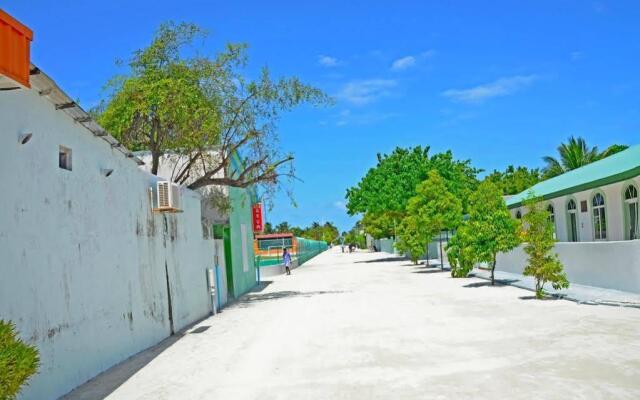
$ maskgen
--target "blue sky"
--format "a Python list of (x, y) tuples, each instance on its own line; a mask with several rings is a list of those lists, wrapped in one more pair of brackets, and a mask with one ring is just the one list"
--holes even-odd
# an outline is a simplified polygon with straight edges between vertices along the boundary
[(275, 209), (267, 213), (267, 220), (275, 223), (286, 220), (299, 225), (330, 220), (346, 231), (355, 221), (344, 212), (344, 194), (375, 162), (376, 152), (389, 152), (396, 146), (430, 145), (433, 152), (452, 149), (457, 158), (470, 158), (477, 167), (490, 170), (511, 165), (542, 166), (541, 156), (554, 153), (558, 143), (573, 134), (584, 136), (590, 144), (604, 147), (613, 143), (637, 144), (640, 127), (640, 3), (636, 1), (395, 1), (324, 1), (312, 2), (256, 1), (136, 1), (7, 1), (1, 6), (35, 31), (31, 58), (72, 96), (88, 107), (99, 101), (103, 84), (118, 71), (113, 60), (127, 58), (132, 51), (148, 44), (158, 24), (167, 20), (195, 22), (212, 33), (205, 46), (212, 54), (228, 41), (250, 43), (250, 75), (266, 64), (275, 75), (295, 75), (335, 96), (336, 105), (323, 109), (303, 108), (282, 117), (280, 134), (282, 148), (295, 154), (297, 175), (304, 181), (294, 186), (297, 209), (284, 197), (278, 199)]

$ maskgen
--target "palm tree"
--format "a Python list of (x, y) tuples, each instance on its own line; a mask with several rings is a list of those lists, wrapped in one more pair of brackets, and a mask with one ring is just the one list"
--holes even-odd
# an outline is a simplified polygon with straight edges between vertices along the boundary
[(604, 152), (599, 152), (597, 146), (589, 147), (584, 138), (571, 136), (566, 143), (562, 143), (558, 147), (559, 159), (549, 156), (542, 157), (547, 165), (544, 170), (545, 179), (560, 175), (571, 170), (578, 168), (616, 153), (626, 149), (628, 146), (615, 144), (609, 147)]

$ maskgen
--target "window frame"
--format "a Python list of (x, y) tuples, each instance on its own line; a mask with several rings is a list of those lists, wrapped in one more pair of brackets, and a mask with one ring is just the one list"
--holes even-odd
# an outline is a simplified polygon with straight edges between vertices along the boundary
[[(593, 236), (594, 241), (608, 241), (608, 221), (606, 205), (607, 205), (607, 199), (605, 195), (602, 191), (598, 190), (593, 192), (590, 198), (591, 215)], [(598, 195), (602, 198), (602, 205), (595, 205), (594, 201)], [(598, 232), (596, 229), (596, 215), (600, 228)]]
[[(622, 196), (624, 224), (624, 240), (635, 240), (640, 239), (640, 191), (637, 184), (632, 181), (625, 182), (622, 188)], [(631, 237), (631, 215), (630, 205), (635, 203), (636, 220), (635, 231), (635, 238)], [(635, 198), (627, 199), (627, 193), (631, 187), (635, 190)]]
[[(566, 202), (565, 208), (565, 212), (567, 216), (567, 236), (568, 242), (580, 242), (579, 225), (579, 204), (574, 197), (569, 197)], [(575, 235), (573, 238), (573, 232), (571, 224), (571, 215), (575, 215)], [(574, 208), (569, 210), (569, 205), (573, 202)]]

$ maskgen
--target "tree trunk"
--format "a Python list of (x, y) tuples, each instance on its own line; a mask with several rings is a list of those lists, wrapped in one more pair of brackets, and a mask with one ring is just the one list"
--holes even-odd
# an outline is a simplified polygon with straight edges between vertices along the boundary
[(157, 175), (159, 166), (159, 162), (160, 154), (155, 152), (152, 152), (152, 163), (151, 174), (156, 175)]
[(441, 270), (444, 270), (443, 252), (442, 245), (442, 234), (440, 231), (439, 238), (439, 244), (440, 256), (441, 266)]
[(491, 285), (493, 286), (495, 282), (494, 275), (495, 268), (496, 264), (496, 258), (494, 254), (491, 270)]

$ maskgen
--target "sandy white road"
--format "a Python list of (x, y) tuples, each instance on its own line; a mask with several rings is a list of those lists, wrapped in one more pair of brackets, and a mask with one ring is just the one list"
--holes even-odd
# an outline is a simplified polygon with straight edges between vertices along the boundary
[(252, 293), (217, 316), (202, 321), (183, 337), (171, 339), (115, 368), (74, 392), (68, 398), (151, 399), (354, 399), (500, 398), (521, 399), (541, 398), (556, 399), (640, 398), (640, 309), (583, 305), (561, 300), (538, 301), (530, 299), (531, 292), (511, 287), (487, 287), (486, 282), (476, 279), (453, 279), (433, 268), (417, 267), (406, 261), (388, 261), (390, 255), (362, 253), (342, 254), (338, 248), (319, 256), (289, 276), (273, 277), (273, 282), (261, 291)]

